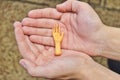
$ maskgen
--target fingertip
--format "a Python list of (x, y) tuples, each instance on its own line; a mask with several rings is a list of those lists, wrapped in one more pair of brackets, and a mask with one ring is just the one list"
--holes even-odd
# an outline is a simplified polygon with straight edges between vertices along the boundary
[(61, 12), (72, 11), (71, 9), (72, 5), (71, 7), (72, 0), (68, 0), (64, 2), (64, 3), (56, 5), (57, 10)]
[(27, 17), (23, 19), (21, 23), (22, 23), (23, 26), (31, 26), (29, 24), (33, 22), (33, 20), (34, 19), (30, 18)]
[(32, 10), (28, 12), (28, 17), (33, 17), (34, 10)]
[(37, 38), (40, 37), (35, 35), (31, 35), (30, 34), (29, 39), (33, 42), (39, 43), (39, 39)]
[(59, 5), (61, 4), (57, 4), (56, 7), (56, 8), (59, 12)]
[(19, 62), (21, 66), (22, 66), (27, 69), (29, 69), (36, 66), (35, 65), (35, 64), (30, 61), (25, 59), (21, 59)]
[(22, 24), (18, 21), (15, 21), (13, 24), (14, 27), (20, 26)]
[(19, 21), (15, 21), (14, 24), (20, 24), (20, 22)]
[(15, 31), (14, 29), (15, 35), (19, 35), (21, 33), (21, 29), (22, 25), (21, 22), (17, 21), (15, 21), (13, 25), (15, 29)]
[(35, 39), (34, 35), (30, 35), (29, 38), (31, 41), (34, 41), (34, 37)]
[(28, 20), (27, 16), (26, 18), (23, 19), (21, 23), (23, 24), (27, 22)]
[[(61, 12), (72, 12), (70, 11), (74, 12), (78, 12), (76, 11), (78, 8), (78, 6), (75, 6), (79, 4), (77, 0), (68, 0), (64, 2), (64, 3), (56, 5), (57, 10)], [(74, 5), (73, 6), (73, 4), (74, 4)]]
[(16, 30), (22, 26), (21, 22), (17, 21), (15, 22), (14, 22), (13, 26), (15, 27), (15, 31)]
[(56, 9), (61, 12), (65, 12), (65, 9), (64, 9), (62, 4), (58, 4), (57, 6), (56, 4)]
[(27, 68), (26, 64), (24, 60), (25, 59), (21, 59), (19, 62), (19, 63), (22, 67)]
[(28, 12), (28, 17), (30, 17), (32, 13), (32, 10)]
[(36, 10), (32, 10), (28, 12), (28, 17), (33, 18), (35, 18), (40, 14), (38, 13), (40, 9), (34, 9)]

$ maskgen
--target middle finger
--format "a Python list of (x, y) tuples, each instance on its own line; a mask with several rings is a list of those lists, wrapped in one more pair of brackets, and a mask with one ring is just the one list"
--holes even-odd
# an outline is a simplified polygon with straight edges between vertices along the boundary
[(23, 29), (24, 34), (29, 35), (38, 35), (42, 36), (51, 37), (52, 35), (52, 30), (50, 29), (38, 28), (36, 28), (24, 26), (22, 29)]
[(22, 25), (25, 26), (33, 27), (42, 28), (51, 28), (49, 29), (53, 28), (54, 24), (56, 24), (56, 23), (60, 25), (58, 26), (63, 26), (63, 25), (60, 21), (52, 19), (44, 19), (46, 18), (39, 19), (25, 18), (22, 20)]

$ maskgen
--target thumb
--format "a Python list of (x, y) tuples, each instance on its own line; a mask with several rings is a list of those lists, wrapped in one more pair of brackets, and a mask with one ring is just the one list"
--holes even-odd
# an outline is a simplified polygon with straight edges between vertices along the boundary
[(51, 70), (50, 66), (41, 66), (43, 65), (39, 66), (36, 65), (30, 61), (25, 59), (21, 59), (19, 63), (22, 65), (20, 66), (23, 66), (28, 72), (31, 76), (42, 77), (48, 77), (52, 76), (52, 74), (48, 74), (48, 72), (51, 73), (49, 71), (53, 72), (52, 71), (54, 70)]
[(22, 65), (20, 66), (22, 66), (27, 70), (30, 75), (35, 76), (34, 73), (35, 64), (30, 61), (25, 59), (21, 59), (19, 63)]
[(74, 0), (68, 0), (63, 3), (61, 4), (58, 4), (56, 7), (58, 11), (63, 12), (78, 12), (79, 2), (80, 1)]
[(27, 69), (34, 67), (35, 67), (35, 64), (25, 59), (21, 59), (19, 63), (22, 64), (20, 65)]

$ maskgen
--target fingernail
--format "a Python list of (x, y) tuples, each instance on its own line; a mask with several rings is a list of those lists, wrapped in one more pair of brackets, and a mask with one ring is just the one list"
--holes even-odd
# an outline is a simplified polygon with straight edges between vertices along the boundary
[(25, 68), (26, 68), (26, 66), (25, 62), (20, 62), (21, 65)]

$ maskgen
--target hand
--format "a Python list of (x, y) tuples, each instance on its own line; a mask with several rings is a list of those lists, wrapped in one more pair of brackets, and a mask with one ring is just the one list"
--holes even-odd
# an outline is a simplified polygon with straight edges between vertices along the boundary
[(15, 22), (17, 23), (14, 23), (15, 30), (15, 34), (18, 45), (20, 52), (24, 59), (21, 59), (20, 64), (33, 76), (41, 77), (50, 78), (64, 79), (65, 80), (70, 78), (77, 78), (80, 74), (82, 79), (85, 76), (83, 76), (86, 72), (87, 69), (87, 73), (90, 69), (88, 68), (95, 66), (93, 61), (92, 58), (87, 55), (80, 52), (78, 52), (70, 50), (66, 50), (62, 49), (62, 51), (63, 55), (59, 56), (54, 56), (54, 48), (52, 47), (44, 46), (39, 44), (35, 44), (31, 43), (31, 42), (28, 37), (24, 35), (22, 30), (22, 26), (20, 22)]
[(60, 56), (61, 54), (61, 43), (64, 35), (63, 31), (61, 34), (60, 29), (60, 28), (58, 24), (57, 25), (56, 24), (52, 30), (52, 33), (55, 44), (55, 54), (56, 56)]
[[(31, 18), (27, 18), (23, 19), (22, 23), (24, 27), (23, 28), (24, 33), (28, 35), (30, 35), (30, 40), (33, 42), (42, 44), (52, 46), (54, 46), (54, 41), (53, 41), (51, 28), (53, 28), (53, 25), (57, 23), (60, 25), (61, 29), (61, 31), (65, 33), (64, 38), (62, 44), (62, 48), (64, 49), (68, 49), (77, 51), (81, 51), (88, 54), (88, 55), (95, 56), (99, 55), (99, 53), (101, 53), (103, 45), (100, 43), (104, 42), (102, 40), (102, 29), (104, 25), (101, 21), (100, 19), (94, 10), (86, 3), (74, 0), (69, 0), (64, 3), (59, 5), (57, 5), (57, 10), (50, 8), (35, 10), (30, 11), (28, 15)], [(58, 12), (59, 11), (61, 12)]]

